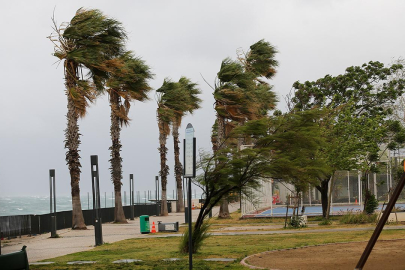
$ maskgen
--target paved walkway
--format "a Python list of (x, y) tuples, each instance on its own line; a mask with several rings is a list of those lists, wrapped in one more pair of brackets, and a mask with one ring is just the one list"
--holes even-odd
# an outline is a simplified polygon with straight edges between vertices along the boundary
[[(25, 235), (21, 238), (12, 239), (9, 241), (3, 239), (1, 251), (4, 254), (20, 250), (24, 244), (27, 246), (27, 250), (29, 262), (35, 262), (60, 256), (92, 249), (95, 245), (94, 230), (94, 226), (87, 226), (87, 230), (80, 230), (64, 229), (56, 231), (62, 237), (58, 238), (50, 238), (50, 233), (29, 237)], [(104, 223), (102, 227), (104, 242), (111, 243), (132, 238), (146, 238), (159, 236), (161, 237), (174, 236), (170, 234), (166, 235), (149, 235), (140, 233), (140, 224), (139, 217), (132, 221), (128, 219), (128, 224), (120, 224)], [(150, 225), (154, 221), (157, 228), (158, 220), (164, 223), (179, 222), (180, 224), (184, 223), (184, 213), (170, 213), (169, 216), (150, 216)], [(229, 210), (234, 213), (239, 207), (239, 203), (229, 204)], [(192, 210), (192, 219), (195, 221), (200, 210)], [(217, 216), (220, 208), (216, 206), (213, 210), (213, 216)], [(176, 237), (182, 234), (175, 234)]]
[[(303, 230), (297, 229), (290, 230), (282, 229), (284, 225), (280, 225), (277, 227), (281, 230), (261, 231), (251, 231), (229, 232), (210, 232), (211, 235), (220, 236), (243, 235), (259, 235), (282, 234), (289, 234), (310, 233), (333, 232), (359, 231), (374, 231), (375, 227), (370, 227), (348, 228), (338, 228), (330, 229), (326, 228), (322, 229), (312, 229), (308, 230), (308, 229)], [(181, 234), (167, 234), (161, 235), (157, 234), (155, 235), (143, 235), (138, 238), (155, 238), (170, 237), (181, 236)], [(397, 226), (388, 226), (384, 227), (384, 230), (388, 230), (405, 229), (405, 225), (399, 225)], [(252, 226), (251, 229), (258, 227), (256, 226)]]

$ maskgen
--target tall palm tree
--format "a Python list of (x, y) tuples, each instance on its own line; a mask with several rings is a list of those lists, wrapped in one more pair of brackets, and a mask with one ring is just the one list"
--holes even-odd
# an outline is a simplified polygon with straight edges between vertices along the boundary
[[(250, 46), (248, 53), (238, 52), (238, 59), (234, 61), (228, 58), (222, 61), (221, 68), (217, 75), (219, 82), (214, 89), (215, 107), (217, 114), (215, 136), (215, 149), (219, 150), (226, 146), (225, 142), (228, 135), (233, 128), (239, 125), (243, 125), (244, 121), (265, 117), (270, 109), (274, 109), (277, 99), (275, 94), (272, 90), (272, 86), (267, 83), (264, 79), (271, 79), (276, 73), (275, 69), (279, 63), (274, 58), (277, 51), (271, 44), (263, 40), (261, 40)], [(221, 203), (219, 216), (224, 218), (229, 217), (228, 201), (224, 198)], [(243, 144), (244, 138), (240, 138), (236, 144), (238, 148)]]
[(179, 133), (178, 131), (182, 121), (182, 117), (187, 113), (192, 114), (194, 110), (199, 108), (202, 101), (198, 96), (202, 92), (197, 87), (197, 83), (192, 83), (189, 79), (185, 77), (181, 77), (178, 83), (178, 87), (182, 87), (188, 97), (186, 101), (182, 99), (177, 102), (185, 102), (179, 106), (178, 105), (179, 110), (174, 112), (174, 117), (172, 123), (172, 133), (174, 144), (175, 170), (175, 175), (178, 198), (176, 206), (176, 212), (184, 212), (183, 194), (182, 179), (182, 165), (179, 157), (180, 153), (179, 142)]
[(113, 71), (111, 76), (107, 83), (111, 112), (111, 122), (110, 133), (112, 142), (111, 151), (110, 168), (112, 181), (114, 185), (115, 199), (115, 205), (114, 218), (115, 222), (127, 223), (122, 205), (121, 189), (122, 183), (122, 159), (120, 153), (122, 146), (120, 140), (121, 129), (123, 125), (128, 125), (130, 120), (128, 116), (131, 101), (144, 101), (148, 99), (147, 94), (151, 89), (146, 80), (153, 78), (149, 68), (144, 61), (139, 58), (134, 57), (131, 52), (127, 52), (116, 59), (121, 63)]
[[(231, 143), (227, 138), (233, 128), (237, 126), (237, 123), (242, 123), (245, 119), (247, 115), (251, 115), (251, 108), (248, 103), (247, 96), (247, 89), (251, 89), (254, 85), (250, 74), (245, 72), (243, 64), (238, 61), (234, 61), (226, 57), (222, 62), (220, 70), (217, 75), (219, 82), (216, 86), (214, 92), (216, 116), (216, 130), (214, 130), (216, 135), (216, 150), (224, 149), (227, 145)], [(220, 207), (219, 218), (226, 218), (230, 217), (228, 205), (228, 199), (225, 197), (220, 200)]]
[[(96, 91), (102, 91), (111, 70), (117, 63), (117, 61), (111, 60), (122, 53), (126, 36), (125, 32), (119, 22), (113, 19), (107, 17), (98, 10), (94, 9), (88, 10), (80, 8), (70, 22), (58, 26), (54, 18), (52, 19), (54, 32), (49, 38), (55, 45), (53, 55), (63, 62), (64, 68), (66, 92), (68, 104), (67, 123), (65, 134), (66, 161), (70, 172), (71, 180), (72, 210), (72, 229), (86, 229), (81, 207), (79, 182), (81, 170), (80, 157), (79, 153), (80, 137), (78, 119), (85, 116), (86, 110), (90, 102), (94, 100)], [(83, 74), (87, 68), (88, 73), (85, 79)]]
[(158, 96), (157, 99), (158, 104), (157, 113), (157, 117), (159, 132), (159, 148), (161, 168), (160, 171), (162, 190), (162, 194), (161, 215), (168, 215), (167, 200), (167, 176), (169, 173), (169, 168), (166, 163), (167, 159), (167, 148), (166, 146), (167, 138), (170, 133), (170, 126), (175, 118), (184, 108), (182, 106), (188, 103), (190, 99), (189, 95), (185, 87), (181, 87), (179, 83), (173, 82), (168, 79), (165, 79), (162, 86), (157, 91)]

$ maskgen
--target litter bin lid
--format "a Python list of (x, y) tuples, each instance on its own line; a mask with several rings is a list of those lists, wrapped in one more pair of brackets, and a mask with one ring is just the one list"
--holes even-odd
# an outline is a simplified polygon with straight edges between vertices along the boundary
[(147, 221), (149, 221), (149, 216), (147, 215), (143, 215), (139, 217), (141, 218), (140, 219)]

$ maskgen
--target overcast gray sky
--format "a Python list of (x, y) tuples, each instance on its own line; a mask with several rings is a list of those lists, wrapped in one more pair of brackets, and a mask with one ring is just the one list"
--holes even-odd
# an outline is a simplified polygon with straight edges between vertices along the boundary
[[(210, 149), (210, 130), (215, 118), (212, 91), (202, 79), (200, 73), (212, 84), (221, 62), (226, 57), (234, 58), (237, 48), (247, 49), (252, 44), (263, 38), (278, 48), (279, 53), (276, 57), (280, 64), (277, 75), (272, 82), (280, 100), (279, 109), (285, 110), (283, 98), (290, 90), (294, 81), (314, 80), (328, 74), (336, 75), (344, 72), (346, 66), (359, 65), (372, 60), (386, 63), (405, 55), (404, 15), (405, 1), (343, 1), (314, 0), (290, 1), (189, 1), (19, 1), (0, 1), (1, 47), (0, 72), (1, 76), (0, 125), (0, 197), (12, 195), (48, 195), (48, 169), (56, 169), (57, 195), (70, 195), (70, 179), (65, 160), (64, 138), (66, 102), (62, 67), (55, 65), (56, 58), (52, 56), (53, 46), (46, 37), (52, 32), (51, 16), (55, 7), (55, 17), (59, 23), (70, 20), (79, 7), (96, 8), (122, 22), (129, 35), (127, 47), (145, 60), (156, 76), (150, 83), (154, 89), (160, 88), (165, 76), (177, 80), (182, 76), (187, 76), (200, 85), (204, 102), (202, 108), (184, 119), (180, 137), (184, 139), (184, 129), (188, 122), (195, 126), (198, 148)], [(122, 190), (129, 190), (128, 179), (130, 173), (134, 173), (136, 190), (154, 190), (154, 177), (159, 172), (158, 133), (156, 118), (156, 104), (153, 91), (149, 102), (144, 103), (136, 102), (130, 110), (131, 125), (122, 131), (124, 185)], [(108, 168), (110, 139), (109, 135), (110, 111), (107, 98), (102, 96), (89, 110), (87, 117), (79, 122), (82, 135), (81, 155), (82, 169), (80, 186), (83, 195), (91, 189), (90, 164), (90, 155), (99, 154), (101, 192), (111, 192), (113, 188)], [(168, 140), (170, 173), (168, 187), (169, 195), (174, 188), (172, 136)]]

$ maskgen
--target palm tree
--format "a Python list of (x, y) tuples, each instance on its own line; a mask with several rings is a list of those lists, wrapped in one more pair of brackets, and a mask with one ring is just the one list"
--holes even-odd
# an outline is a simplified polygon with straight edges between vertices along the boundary
[[(63, 60), (65, 79), (66, 93), (68, 102), (67, 125), (65, 132), (66, 161), (69, 168), (71, 179), (72, 211), (72, 229), (86, 229), (81, 207), (79, 182), (81, 170), (80, 157), (79, 153), (80, 137), (78, 119), (85, 116), (88, 105), (94, 100), (96, 91), (102, 91), (111, 70), (117, 63), (117, 61), (111, 60), (122, 53), (126, 36), (125, 32), (119, 22), (104, 15), (98, 10), (94, 9), (88, 10), (80, 8), (70, 22), (57, 26), (55, 19), (53, 17), (53, 25), (54, 33), (48, 38), (55, 44), (54, 55), (61, 61)], [(85, 80), (83, 73), (84, 69), (87, 69), (88, 75)]]
[(162, 190), (162, 196), (161, 215), (168, 215), (167, 202), (167, 176), (169, 173), (169, 168), (166, 163), (167, 157), (167, 148), (166, 146), (167, 138), (170, 133), (170, 126), (176, 118), (184, 109), (184, 104), (190, 104), (190, 93), (186, 87), (182, 87), (179, 83), (173, 82), (168, 79), (165, 79), (162, 86), (157, 91), (158, 95), (157, 99), (158, 103), (157, 113), (157, 117), (159, 132), (159, 147), (161, 168), (160, 171)]
[(187, 101), (182, 99), (177, 102), (185, 102), (182, 104), (178, 104), (181, 106), (177, 106), (179, 110), (174, 112), (174, 118), (172, 122), (172, 133), (174, 144), (175, 170), (175, 175), (178, 198), (176, 206), (176, 212), (184, 212), (183, 194), (182, 179), (182, 165), (179, 157), (180, 153), (179, 142), (179, 133), (178, 131), (182, 121), (182, 117), (187, 113), (192, 114), (194, 110), (199, 108), (202, 101), (198, 96), (202, 92), (197, 87), (197, 83), (192, 83), (189, 79), (185, 77), (181, 77), (178, 83), (178, 86), (183, 88), (188, 96)]
[[(215, 149), (220, 150), (225, 147), (226, 139), (234, 127), (241, 125), (248, 120), (257, 119), (266, 116), (269, 110), (274, 108), (277, 101), (276, 96), (272, 90), (272, 86), (267, 83), (263, 78), (270, 79), (275, 75), (275, 68), (278, 64), (274, 57), (277, 52), (273, 46), (264, 40), (260, 41), (252, 45), (247, 53), (241, 52), (238, 53), (238, 59), (234, 61), (228, 58), (223, 60), (218, 75), (218, 82), (214, 88), (215, 108), (217, 115), (215, 130)], [(229, 216), (229, 212), (227, 199), (225, 198), (221, 201), (219, 217), (225, 218)], [(240, 138), (236, 144), (238, 148), (243, 144), (244, 138)]]
[(107, 83), (111, 112), (111, 125), (110, 130), (112, 145), (109, 149), (111, 150), (110, 168), (112, 181), (114, 185), (115, 199), (115, 205), (114, 218), (115, 222), (127, 223), (122, 205), (121, 189), (122, 183), (122, 159), (120, 155), (121, 148), (120, 135), (122, 125), (128, 125), (130, 120), (128, 116), (131, 101), (144, 101), (148, 99), (147, 94), (151, 89), (146, 80), (153, 78), (149, 68), (140, 58), (135, 58), (131, 52), (127, 52), (116, 59), (121, 63), (113, 71), (111, 76)]
[[(247, 89), (251, 89), (254, 85), (250, 74), (245, 72), (243, 64), (238, 61), (234, 61), (228, 58), (227, 58), (222, 61), (221, 68), (217, 75), (219, 82), (216, 86), (214, 91), (215, 105), (215, 109), (217, 113), (215, 130), (216, 136), (216, 151), (224, 149), (227, 145), (232, 143), (227, 138), (231, 131), (240, 123), (244, 122), (247, 115), (251, 115), (251, 107), (247, 106), (249, 105), (247, 98)], [(226, 218), (230, 217), (227, 198), (225, 197), (220, 200), (220, 207), (219, 218)]]

